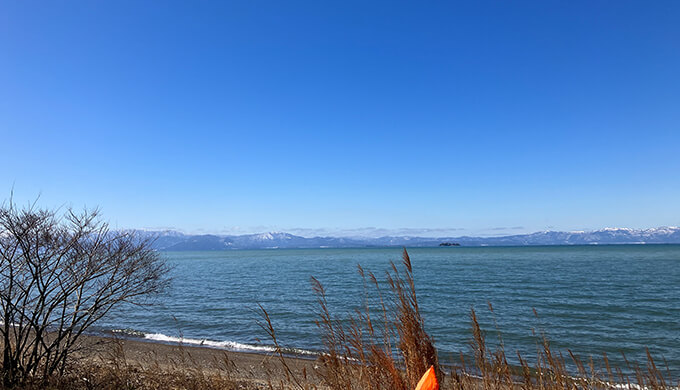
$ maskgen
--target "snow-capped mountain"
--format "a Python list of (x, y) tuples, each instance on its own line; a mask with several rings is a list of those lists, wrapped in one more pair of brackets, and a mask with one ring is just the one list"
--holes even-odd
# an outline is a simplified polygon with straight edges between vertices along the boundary
[(494, 237), (436, 237), (390, 236), (374, 238), (314, 237), (308, 238), (281, 232), (273, 232), (235, 236), (223, 235), (188, 235), (173, 231), (137, 231), (142, 236), (156, 238), (154, 245), (158, 250), (189, 251), (242, 249), (289, 248), (333, 248), (401, 246), (416, 247), (434, 247), (443, 242), (454, 242), (464, 246), (501, 246), (546, 245), (639, 244), (680, 244), (680, 227), (660, 227), (648, 229), (608, 228), (592, 231), (573, 231), (569, 232), (545, 231), (529, 234)]

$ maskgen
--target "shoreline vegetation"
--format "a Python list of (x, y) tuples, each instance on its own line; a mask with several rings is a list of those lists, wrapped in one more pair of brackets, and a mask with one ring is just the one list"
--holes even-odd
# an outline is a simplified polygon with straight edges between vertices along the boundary
[[(180, 342), (169, 342), (125, 337), (84, 335), (83, 348), (74, 357), (71, 369), (64, 378), (54, 378), (48, 383), (28, 383), (21, 388), (30, 389), (172, 389), (299, 389), (276, 354), (272, 352), (247, 352), (227, 350), (209, 346), (187, 345)], [(323, 382), (323, 363), (318, 355), (296, 355), (287, 352), (283, 358), (291, 372), (305, 381), (306, 389), (334, 389)], [(487, 381), (471, 367), (466, 367), (464, 373), (460, 365), (451, 366), (447, 364), (444, 369), (445, 374), (441, 389), (510, 389), (511, 387)], [(633, 376), (629, 382), (609, 382), (602, 377), (597, 380), (599, 385), (591, 387), (562, 387), (551, 385), (527, 387), (515, 378), (513, 389), (556, 389), (579, 388), (624, 389), (680, 389), (679, 382), (640, 386)], [(456, 370), (457, 380), (464, 383), (455, 383), (453, 374)]]

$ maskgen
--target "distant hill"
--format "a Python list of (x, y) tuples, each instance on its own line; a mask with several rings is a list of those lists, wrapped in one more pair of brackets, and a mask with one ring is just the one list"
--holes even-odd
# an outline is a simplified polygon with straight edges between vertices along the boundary
[(680, 244), (680, 227), (661, 227), (649, 229), (607, 228), (594, 231), (581, 231), (569, 232), (547, 231), (528, 234), (493, 237), (417, 237), (403, 236), (372, 238), (314, 237), (308, 238), (280, 232), (232, 236), (228, 235), (188, 235), (173, 231), (137, 231), (142, 235), (156, 238), (154, 245), (157, 250), (178, 251), (193, 251), (247, 249), (292, 248), (346, 248), (404, 246), (411, 247), (436, 247), (443, 242), (454, 242), (464, 246), (510, 246), (543, 245), (632, 244)]

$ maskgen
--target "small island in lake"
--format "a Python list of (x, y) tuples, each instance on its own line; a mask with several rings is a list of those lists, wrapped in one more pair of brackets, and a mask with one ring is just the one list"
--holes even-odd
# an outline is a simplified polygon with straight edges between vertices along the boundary
[(459, 243), (445, 242), (444, 242), (439, 244), (440, 247), (447, 247), (460, 246), (460, 244)]

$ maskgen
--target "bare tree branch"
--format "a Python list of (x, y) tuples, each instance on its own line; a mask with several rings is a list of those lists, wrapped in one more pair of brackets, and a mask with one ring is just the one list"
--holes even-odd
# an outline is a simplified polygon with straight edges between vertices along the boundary
[(126, 303), (138, 305), (147, 303), (150, 296), (162, 290), (168, 283), (167, 268), (153, 249), (151, 240), (138, 238), (134, 233), (111, 231), (108, 225), (100, 220), (98, 210), (75, 212), (69, 208), (60, 218), (54, 211), (39, 209), (33, 204), (23, 209), (17, 208), (10, 199), (9, 204), (0, 206), (0, 322), (0, 340), (3, 350), (1, 371), (4, 385), (9, 386), (17, 384), (30, 377), (45, 377), (63, 372), (71, 351), (76, 348), (79, 338), (88, 328), (114, 308)]

